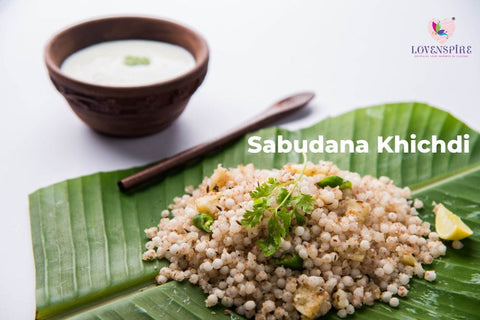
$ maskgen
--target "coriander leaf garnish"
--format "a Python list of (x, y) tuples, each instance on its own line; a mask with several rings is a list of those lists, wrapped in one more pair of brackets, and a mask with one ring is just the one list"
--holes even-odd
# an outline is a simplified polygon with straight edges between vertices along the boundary
[[(241, 224), (247, 227), (254, 227), (260, 224), (263, 218), (268, 216), (267, 230), (268, 234), (266, 238), (257, 241), (257, 245), (265, 256), (270, 256), (277, 251), (283, 238), (285, 238), (289, 232), (292, 225), (292, 221), (294, 216), (297, 224), (302, 226), (306, 221), (305, 214), (309, 214), (313, 211), (316, 202), (311, 195), (300, 193), (294, 194), (302, 177), (303, 177), (306, 165), (306, 156), (304, 153), (304, 162), (302, 170), (300, 174), (296, 180), (283, 183), (274, 178), (269, 178), (268, 181), (260, 185), (254, 190), (249, 193), (254, 202), (252, 210), (246, 211), (242, 220)], [(289, 191), (287, 186), (293, 184)]]
[(284, 206), (288, 205), (291, 201), (292, 200), (289, 194), (289, 192), (286, 188), (282, 187), (276, 197), (276, 202), (279, 203), (283, 203)]
[(281, 237), (280, 236), (276, 236), (274, 237), (268, 236), (266, 239), (257, 241), (257, 244), (260, 249), (265, 256), (270, 256), (274, 254), (277, 250), (280, 245), (281, 241)]
[(282, 237), (285, 237), (287, 233), (287, 232), (290, 228), (293, 216), (293, 211), (289, 211), (285, 208), (283, 208), (279, 210), (277, 214), (283, 224), (283, 229)]
[(305, 216), (300, 213), (297, 211), (294, 212), (297, 224), (301, 226), (305, 225), (306, 221), (306, 220)]
[(295, 204), (295, 210), (299, 211), (299, 209), (305, 212), (309, 212), (313, 211), (315, 205), (315, 201), (311, 195), (307, 194), (300, 193), (298, 197), (298, 201)]
[(128, 55), (124, 59), (124, 64), (128, 66), (144, 65), (148, 65), (150, 64), (150, 60), (148, 57), (144, 57)]
[(271, 177), (271, 178), (268, 179), (268, 182), (266, 182), (261, 185), (251, 192), (250, 191), (250, 196), (254, 199), (260, 198), (262, 197), (266, 197), (272, 194), (274, 190), (278, 187), (282, 185), (277, 179)]
[(303, 259), (296, 253), (287, 253), (287, 254), (283, 256), (280, 258), (275, 259), (274, 262), (277, 265), (287, 267), (291, 269), (297, 270), (301, 270), (303, 267)]
[(269, 206), (267, 199), (263, 198), (258, 198), (254, 200), (253, 210), (246, 211), (242, 220), (241, 219), (241, 224), (245, 226), (249, 226), (252, 227), (258, 225), (263, 216), (263, 212), (267, 210), (268, 210)]

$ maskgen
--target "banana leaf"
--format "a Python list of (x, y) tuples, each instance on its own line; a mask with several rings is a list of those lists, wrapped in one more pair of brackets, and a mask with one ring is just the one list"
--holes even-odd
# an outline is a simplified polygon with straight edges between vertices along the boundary
[[(231, 167), (250, 162), (261, 168), (278, 168), (288, 162), (301, 162), (301, 155), (294, 153), (248, 153), (247, 138), (254, 135), (267, 139), (275, 139), (280, 134), (285, 139), (317, 139), (320, 134), (327, 139), (365, 139), (371, 147), (368, 153), (312, 153), (307, 155), (310, 161), (330, 160), (342, 169), (378, 176), (390, 176), (399, 186), (411, 186), (413, 193), (427, 205), (420, 213), (421, 218), (433, 223), (432, 201), (441, 202), (460, 216), (474, 230), (474, 235), (464, 241), (465, 247), (460, 250), (447, 249), (447, 256), (435, 260), (427, 269), (436, 269), (437, 279), (433, 284), (420, 279), (412, 281), (408, 297), (400, 299), (400, 306), (394, 309), (378, 301), (373, 307), (363, 307), (351, 319), (479, 319), (480, 287), (480, 135), (448, 113), (422, 103), (396, 103), (363, 108), (332, 118), (328, 118), (311, 127), (297, 131), (290, 131), (275, 127), (264, 129), (246, 136), (227, 148), (179, 171), (171, 174), (158, 184), (130, 195), (121, 194), (115, 182), (138, 169), (98, 173), (65, 181), (37, 190), (29, 196), (31, 225), (36, 273), (36, 306), (38, 319), (72, 318), (77, 319), (222, 319), (242, 318), (220, 307), (206, 308), (204, 304), (205, 296), (200, 289), (186, 282), (172, 282), (159, 286), (154, 285), (154, 278), (165, 261), (143, 262), (141, 258), (146, 240), (143, 230), (158, 223), (161, 213), (175, 197), (183, 194), (185, 186), (199, 184), (204, 176), (211, 174), (218, 163)], [(378, 136), (398, 135), (401, 139), (408, 139), (411, 134), (416, 134), (416, 139), (431, 139), (432, 135), (447, 141), (468, 133), (470, 144), (470, 153), (378, 153), (375, 147)], [(337, 318), (332, 311), (326, 318)]]

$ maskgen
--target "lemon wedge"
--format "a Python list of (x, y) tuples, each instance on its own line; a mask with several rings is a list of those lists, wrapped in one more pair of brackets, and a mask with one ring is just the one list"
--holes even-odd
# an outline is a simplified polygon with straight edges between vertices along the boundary
[(445, 240), (460, 240), (470, 236), (474, 233), (459, 217), (443, 206), (444, 205), (440, 203), (435, 206), (433, 210), (435, 214), (435, 227), (436, 231), (439, 235), (439, 237)]

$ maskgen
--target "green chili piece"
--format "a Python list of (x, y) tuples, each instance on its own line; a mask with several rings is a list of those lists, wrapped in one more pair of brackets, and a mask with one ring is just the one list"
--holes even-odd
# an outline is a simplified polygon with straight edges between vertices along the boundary
[(322, 187), (322, 188), (328, 186), (332, 187), (333, 188), (339, 186), (341, 190), (342, 189), (350, 189), (352, 188), (352, 184), (351, 182), (340, 177), (335, 175), (333, 175), (325, 178), (318, 182), (317, 181), (317, 186)]
[(344, 181), (340, 186), (340, 189), (350, 189), (352, 188), (352, 184), (351, 181), (345, 180)]
[(292, 269), (296, 270), (300, 270), (303, 269), (303, 260), (298, 254), (294, 253), (288, 253), (286, 254), (280, 258), (274, 260), (274, 264), (282, 266)]
[(210, 228), (210, 226), (214, 223), (214, 219), (209, 215), (205, 213), (200, 213), (193, 217), (193, 222), (194, 226), (208, 233), (212, 232)]

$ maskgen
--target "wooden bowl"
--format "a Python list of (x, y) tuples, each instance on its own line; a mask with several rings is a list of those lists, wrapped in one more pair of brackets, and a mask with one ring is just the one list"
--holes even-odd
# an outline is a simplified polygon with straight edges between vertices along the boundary
[[(170, 21), (145, 17), (111, 17), (93, 20), (77, 24), (57, 33), (46, 45), (44, 57), (50, 78), (56, 88), (65, 98), (75, 113), (88, 125), (96, 131), (109, 135), (125, 137), (143, 136), (155, 133), (170, 125), (184, 110), (191, 96), (200, 85), (205, 77), (208, 67), (209, 53), (206, 41), (196, 32), (184, 26)], [(192, 54), (196, 61), (194, 68), (176, 78), (148, 85), (124, 87), (104, 86), (85, 82), (74, 79), (64, 74), (60, 69), (61, 64), (68, 56), (82, 48), (101, 42), (122, 39), (142, 39), (162, 41), (182, 46)]]

